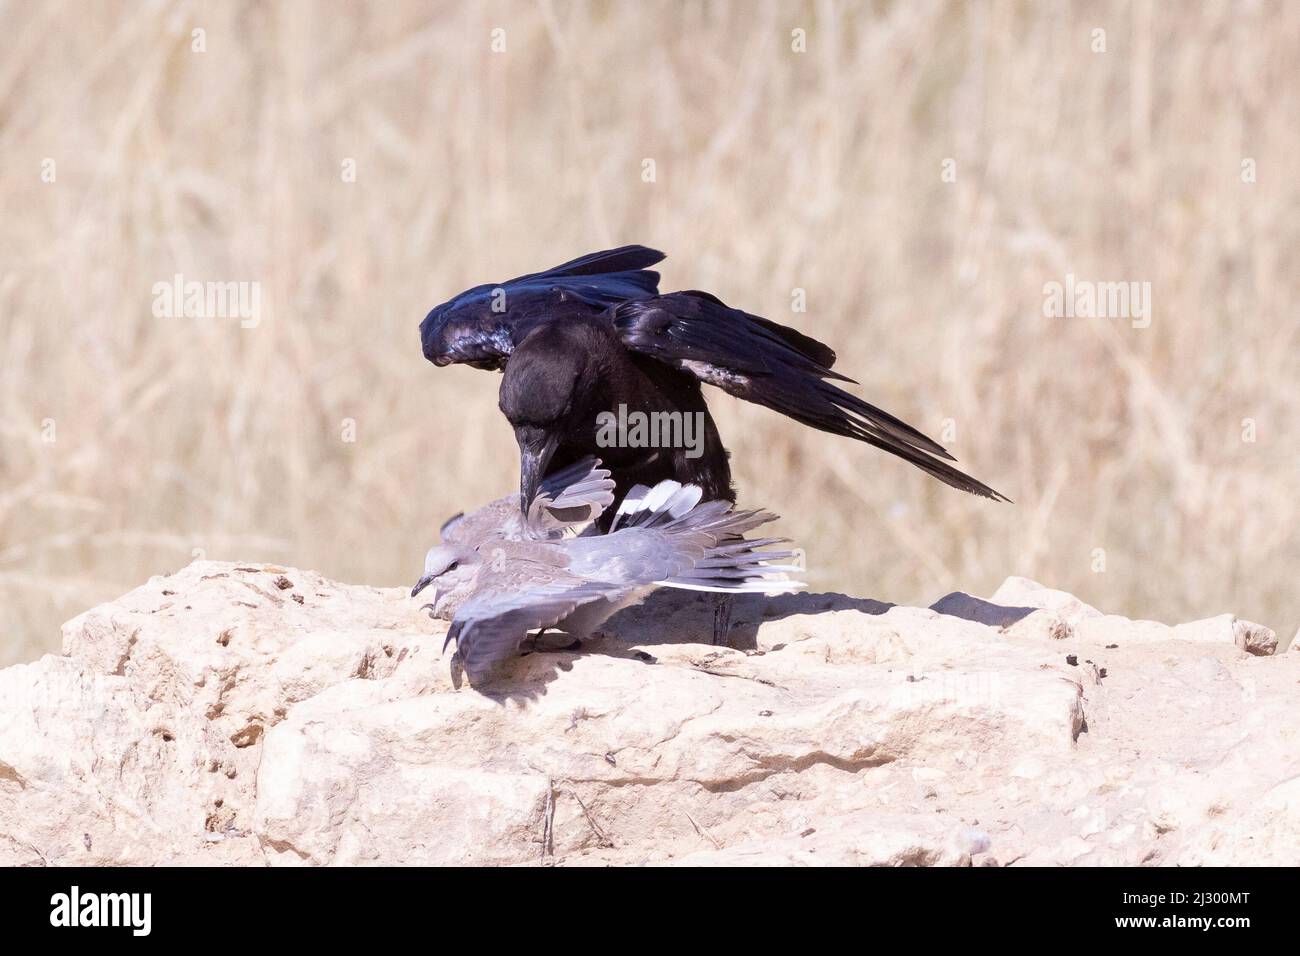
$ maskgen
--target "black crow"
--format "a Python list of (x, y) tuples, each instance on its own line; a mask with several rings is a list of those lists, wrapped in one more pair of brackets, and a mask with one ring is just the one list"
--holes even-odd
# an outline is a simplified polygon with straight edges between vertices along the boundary
[[(733, 395), (773, 409), (814, 428), (860, 440), (909, 461), (932, 476), (960, 490), (999, 500), (1009, 499), (947, 463), (954, 460), (940, 445), (899, 419), (831, 383), (854, 381), (832, 370), (836, 357), (831, 348), (793, 329), (728, 306), (707, 292), (658, 293), (658, 274), (647, 268), (664, 258), (663, 253), (640, 246), (627, 246), (585, 256), (544, 272), (473, 288), (432, 310), (420, 325), (424, 356), (438, 366), (457, 363), (505, 371), (500, 394), (501, 408), (514, 428), (521, 452), (521, 507), (526, 511), (547, 471), (590, 456), (600, 457), (615, 475), (620, 495), (635, 483), (652, 484), (667, 477), (703, 487), (706, 498), (734, 501), (727, 456), (701, 394), (700, 383), (713, 385)], [(690, 458), (682, 449), (601, 447), (597, 416), (620, 408), (645, 411), (701, 412), (705, 436), (703, 455)]]
[[(695, 379), (680, 371), (627, 350), (607, 321), (588, 315), (539, 325), (523, 336), (505, 367), (499, 394), (500, 408), (513, 427), (521, 455), (521, 496), (530, 503), (542, 479), (553, 471), (591, 456), (594, 447), (616, 482), (616, 501), (637, 483), (652, 486), (669, 479), (700, 487), (706, 500), (735, 501), (726, 451)], [(598, 446), (596, 424), (602, 413), (611, 413), (620, 407), (649, 416), (665, 413), (692, 414), (702, 430), (697, 455), (680, 443), (675, 447), (634, 447), (620, 443)]]

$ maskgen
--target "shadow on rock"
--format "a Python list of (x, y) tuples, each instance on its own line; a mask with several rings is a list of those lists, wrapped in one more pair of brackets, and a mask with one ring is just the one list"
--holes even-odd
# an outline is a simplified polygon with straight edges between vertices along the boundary
[[(711, 593), (662, 589), (653, 593), (640, 605), (625, 609), (609, 619), (601, 628), (602, 632), (623, 642), (638, 645), (693, 643), (712, 644), (717, 596)], [(884, 614), (895, 605), (870, 599), (856, 598), (833, 592), (776, 595), (742, 594), (735, 596), (726, 645), (741, 650), (755, 649), (758, 627), (764, 622), (795, 616), (849, 610), (875, 615)]]
[(1007, 627), (1018, 622), (1039, 609), (1031, 607), (999, 605), (958, 591), (945, 596), (930, 606), (932, 610), (944, 615), (994, 627)]
[[(496, 701), (533, 701), (546, 693), (546, 686), (583, 655), (633, 656), (630, 645), (712, 644), (717, 594), (662, 588), (652, 593), (644, 602), (615, 614), (601, 627), (598, 636), (581, 647), (571, 647), (568, 635), (553, 631), (539, 638), (531, 637), (524, 644), (521, 655), (471, 683), (475, 690)], [(873, 615), (886, 614), (895, 604), (830, 592), (774, 595), (735, 594), (726, 646), (743, 651), (757, 648), (757, 632), (763, 623), (793, 616), (852, 611)], [(1006, 628), (1034, 612), (1037, 608), (999, 605), (961, 592), (952, 592), (930, 606), (939, 614), (999, 628)]]

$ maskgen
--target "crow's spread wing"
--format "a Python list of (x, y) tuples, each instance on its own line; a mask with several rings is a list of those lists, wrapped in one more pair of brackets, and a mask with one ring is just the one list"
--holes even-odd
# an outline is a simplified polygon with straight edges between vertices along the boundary
[(613, 309), (612, 322), (626, 347), (683, 371), (734, 396), (763, 405), (811, 427), (860, 440), (905, 459), (945, 483), (976, 495), (1005, 500), (999, 493), (939, 459), (954, 460), (943, 447), (903, 421), (832, 384), (828, 379), (851, 381), (829, 369), (835, 354), (826, 346), (798, 332), (725, 305), (713, 295), (691, 291), (623, 302)]

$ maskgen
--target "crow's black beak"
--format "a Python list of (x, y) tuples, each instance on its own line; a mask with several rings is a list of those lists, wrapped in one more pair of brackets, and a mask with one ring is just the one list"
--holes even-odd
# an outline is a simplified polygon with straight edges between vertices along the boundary
[(532, 426), (522, 426), (515, 429), (521, 456), (521, 476), (520, 480), (521, 502), (521, 512), (527, 517), (529, 507), (537, 495), (541, 482), (545, 475), (558, 443), (558, 436)]
[(419, 579), (419, 580), (411, 590), (411, 597), (415, 597), (429, 585), (434, 579), (434, 575), (425, 575)]

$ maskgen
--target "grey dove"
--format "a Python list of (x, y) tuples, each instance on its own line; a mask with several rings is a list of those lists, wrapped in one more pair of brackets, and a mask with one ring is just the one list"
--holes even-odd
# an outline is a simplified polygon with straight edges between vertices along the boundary
[(624, 497), (606, 534), (577, 534), (579, 526), (597, 520), (613, 494), (597, 462), (579, 478), (580, 467), (560, 473), (573, 482), (562, 489), (552, 485), (555, 498), (544, 488), (521, 527), (512, 526), (504, 516), (512, 510), (519, 517), (518, 500), (514, 495), (444, 525), (443, 542), (428, 551), (422, 576), (412, 590), (413, 597), (434, 584), (434, 600), (423, 607), (452, 622), (444, 646), (456, 640), (456, 657), (473, 680), (484, 676), (498, 663), (514, 655), (529, 631), (554, 627), (582, 641), (618, 609), (637, 603), (658, 586), (708, 591), (780, 593), (803, 586), (788, 577), (791, 565), (767, 563), (792, 558), (794, 552), (761, 550), (785, 539), (746, 540), (742, 535), (776, 518), (766, 511), (737, 511), (728, 501), (701, 502), (701, 489), (666, 479), (652, 488), (637, 486)]

